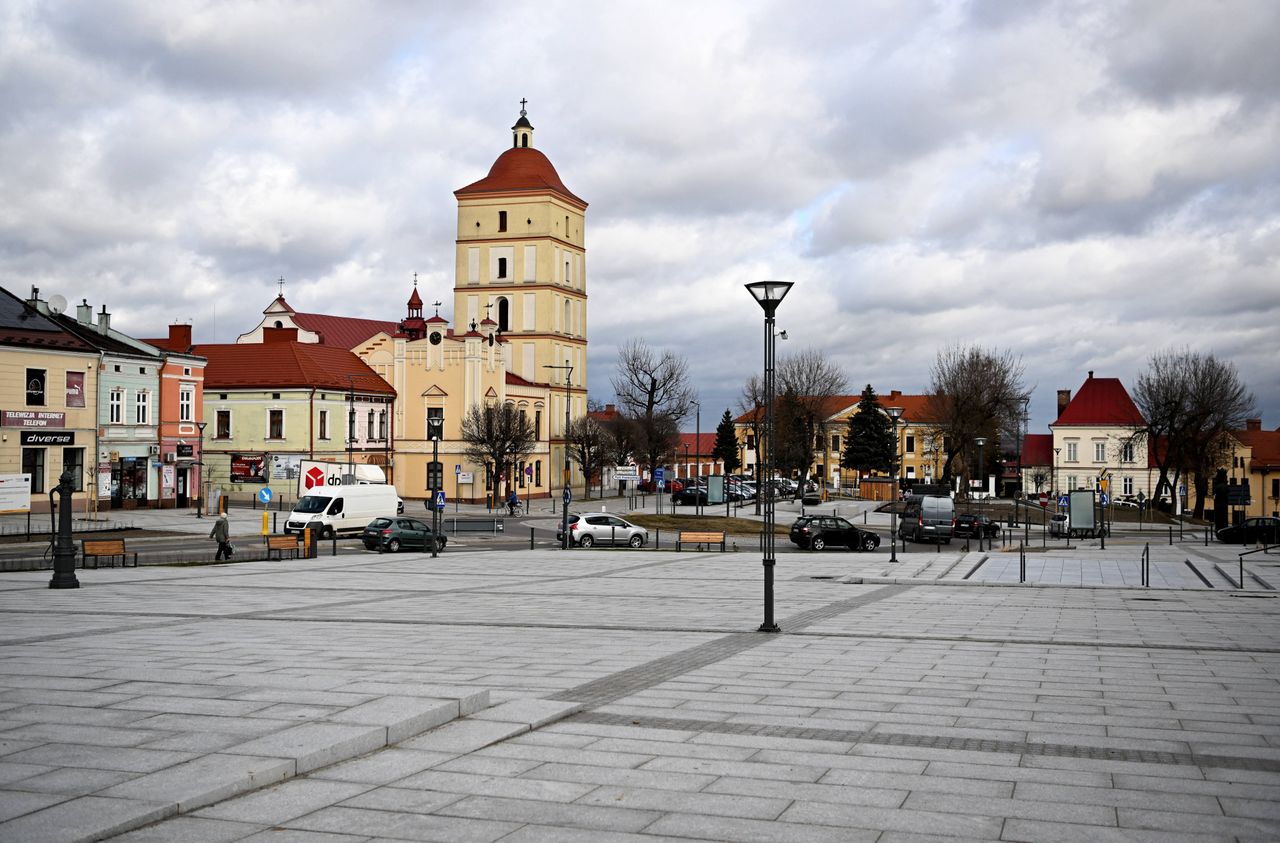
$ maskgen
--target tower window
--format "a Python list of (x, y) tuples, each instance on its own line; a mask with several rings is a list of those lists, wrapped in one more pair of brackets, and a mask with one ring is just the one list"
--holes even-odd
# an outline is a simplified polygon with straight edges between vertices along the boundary
[(504, 210), (498, 212), (498, 231), (503, 232), (507, 231), (507, 212)]
[(498, 330), (501, 332), (509, 332), (510, 328), (510, 307), (508, 299), (501, 297), (498, 301)]
[(521, 146), (527, 149), (528, 145), (529, 138), (528, 134), (521, 134)]
[(504, 279), (508, 277), (507, 268), (507, 258), (501, 256), (497, 261), (497, 277), (500, 279)]

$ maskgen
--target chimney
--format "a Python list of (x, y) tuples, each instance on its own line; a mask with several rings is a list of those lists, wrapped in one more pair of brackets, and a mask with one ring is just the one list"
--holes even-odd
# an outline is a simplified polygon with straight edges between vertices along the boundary
[(98, 323), (97, 328), (104, 335), (109, 333), (110, 327), (110, 315), (106, 309), (105, 304), (104, 303), (98, 316)]
[(1089, 369), (1088, 374), (1088, 379), (1093, 379), (1094, 375), (1094, 371)]
[(169, 325), (168, 329), (169, 345), (176, 350), (186, 351), (190, 349), (192, 344), (192, 327), (189, 325)]
[(89, 326), (93, 326), (93, 307), (87, 304), (87, 299), (82, 299), (82, 303), (77, 306), (77, 311), (76, 318), (79, 323)]
[(1250, 418), (1245, 420), (1245, 431), (1252, 431), (1261, 432), (1262, 428), (1262, 423), (1261, 418)]
[(39, 313), (46, 316), (50, 313), (47, 302), (43, 301), (40, 297), (40, 292), (38, 287), (32, 286), (31, 295), (27, 303)]
[[(1071, 400), (1071, 392), (1069, 389), (1061, 390), (1057, 390), (1057, 416), (1060, 417)], [(1092, 371), (1089, 375), (1092, 376)]]
[(267, 344), (297, 342), (298, 329), (294, 327), (285, 328), (263, 327), (263, 343)]

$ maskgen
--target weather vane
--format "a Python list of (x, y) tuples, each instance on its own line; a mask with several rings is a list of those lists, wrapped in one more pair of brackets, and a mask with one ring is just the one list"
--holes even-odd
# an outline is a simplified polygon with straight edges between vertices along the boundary
[(437, 300), (433, 302), (433, 306), (435, 309), (435, 316), (438, 317), (439, 315), (438, 310), (442, 303), (441, 301)]

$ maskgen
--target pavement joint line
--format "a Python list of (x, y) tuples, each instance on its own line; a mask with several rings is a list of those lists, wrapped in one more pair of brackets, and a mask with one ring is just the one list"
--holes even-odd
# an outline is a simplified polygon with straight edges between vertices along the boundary
[[(774, 640), (774, 633), (738, 632), (618, 672), (551, 695), (547, 699), (584, 703), (584, 707), (594, 708), (659, 684), (696, 669), (707, 666)], [(783, 620), (780, 625), (783, 630), (799, 630), (814, 623), (905, 592), (911, 587), (904, 585), (879, 589), (798, 614)]]
[(744, 734), (756, 736), (886, 746), (901, 746), (1049, 757), (1063, 757), (1176, 766), (1189, 766), (1264, 772), (1280, 772), (1280, 759), (1242, 757), (1174, 752), (1109, 748), (1052, 743), (1040, 743), (976, 738), (820, 728), (642, 716), (594, 711), (584, 711), (565, 717), (559, 722), (726, 734)]

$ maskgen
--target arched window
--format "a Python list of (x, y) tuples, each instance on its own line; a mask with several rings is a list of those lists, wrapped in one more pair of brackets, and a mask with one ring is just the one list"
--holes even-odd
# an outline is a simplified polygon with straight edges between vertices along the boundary
[(527, 149), (528, 145), (529, 138), (528, 134), (521, 134), (521, 146)]
[(510, 306), (507, 298), (498, 298), (498, 315), (497, 319), (498, 325), (499, 332), (507, 332), (510, 330), (509, 315)]
[(277, 319), (274, 323), (274, 327), (278, 329), (283, 327), (283, 325), (282, 321), (278, 320)]

